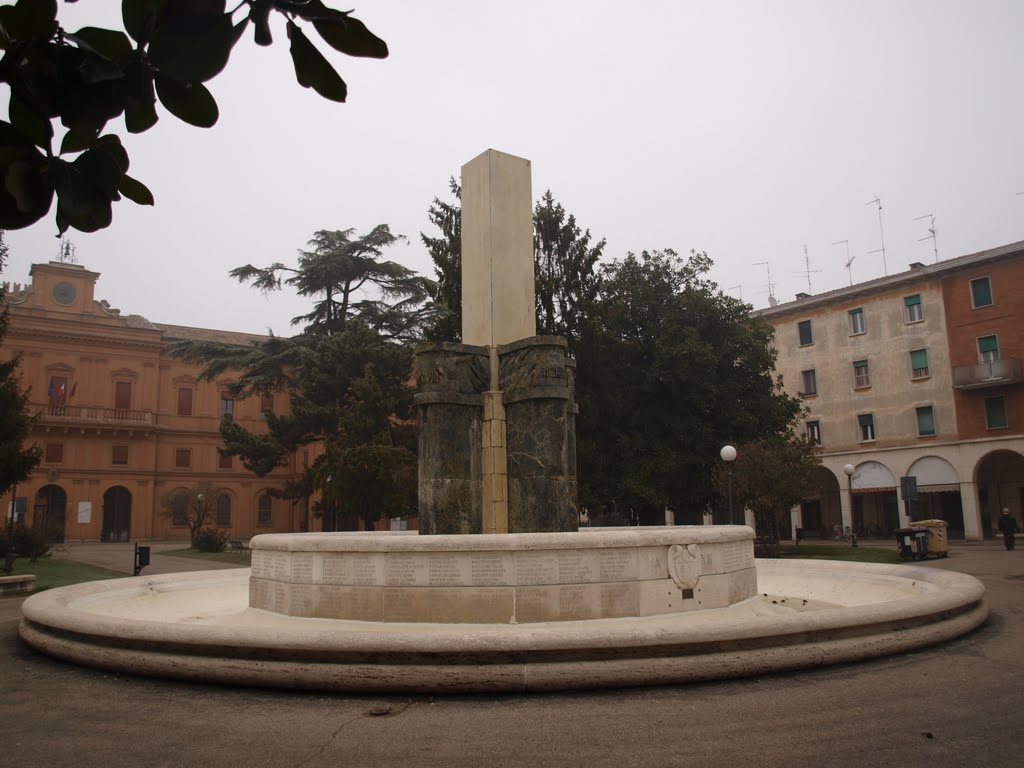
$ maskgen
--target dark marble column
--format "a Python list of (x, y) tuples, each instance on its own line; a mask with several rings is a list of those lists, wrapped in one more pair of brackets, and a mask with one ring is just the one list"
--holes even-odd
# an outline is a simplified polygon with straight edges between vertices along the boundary
[(499, 346), (499, 387), (503, 392), (506, 415), (506, 440), (508, 463), (508, 512), (510, 533), (578, 530), (574, 434), (570, 435), (570, 426), (574, 419), (572, 363), (566, 359), (566, 341), (559, 337), (543, 337), (539, 336)]
[(419, 510), (421, 534), (468, 534), (482, 532), (481, 501), (481, 447), (482, 393), (488, 387), (488, 355), (486, 347), (443, 343), (422, 345), (415, 352), (418, 392), (415, 398), (419, 422)]

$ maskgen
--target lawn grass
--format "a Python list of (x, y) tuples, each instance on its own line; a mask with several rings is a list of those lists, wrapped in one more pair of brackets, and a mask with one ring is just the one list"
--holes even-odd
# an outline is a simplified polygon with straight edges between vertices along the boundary
[(19, 558), (15, 561), (12, 575), (21, 575), (32, 574), (36, 576), (35, 591), (92, 581), (127, 577), (127, 574), (61, 559), (41, 558), (34, 562), (26, 558)]
[(160, 556), (180, 557), (236, 564), (248, 568), (251, 564), (251, 551), (247, 549), (243, 550), (226, 550), (222, 552), (204, 552), (188, 548), (169, 550), (158, 552)]
[[(848, 545), (780, 545), (779, 550), (779, 558), (820, 559), (859, 562), (901, 564), (897, 547), (885, 548), (860, 546), (855, 548)], [(758, 547), (757, 556), (764, 556), (762, 550)]]

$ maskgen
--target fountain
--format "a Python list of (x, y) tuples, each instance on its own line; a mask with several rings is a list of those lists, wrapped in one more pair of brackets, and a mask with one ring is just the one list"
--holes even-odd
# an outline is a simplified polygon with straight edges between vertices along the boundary
[(71, 662), (132, 673), (258, 686), (381, 691), (539, 690), (676, 683), (841, 662), (903, 651), (955, 637), (983, 623), (989, 613), (980, 581), (962, 574), (916, 567), (798, 561), (754, 561), (753, 531), (745, 526), (693, 526), (578, 530), (575, 469), (573, 366), (561, 338), (535, 336), (530, 162), (491, 149), (463, 167), (463, 344), (429, 344), (416, 350), (420, 439), (420, 533), (265, 534), (252, 539), (252, 571), (219, 571), (94, 582), (58, 589), (26, 599), (19, 633), (33, 648)]

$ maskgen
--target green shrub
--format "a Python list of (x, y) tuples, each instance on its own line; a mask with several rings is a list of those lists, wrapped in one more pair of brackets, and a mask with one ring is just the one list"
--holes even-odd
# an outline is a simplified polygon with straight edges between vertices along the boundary
[(34, 562), (41, 557), (47, 557), (50, 552), (52, 545), (41, 526), (34, 525), (28, 526), (20, 523), (15, 526), (12, 534), (8, 537), (6, 529), (0, 539), (0, 557), (5, 556), (13, 543), (13, 550), (21, 557), (27, 558)]
[(197, 532), (194, 541), (193, 548), (198, 551), (205, 552), (221, 552), (225, 550), (228, 539), (228, 530), (209, 527), (204, 527)]

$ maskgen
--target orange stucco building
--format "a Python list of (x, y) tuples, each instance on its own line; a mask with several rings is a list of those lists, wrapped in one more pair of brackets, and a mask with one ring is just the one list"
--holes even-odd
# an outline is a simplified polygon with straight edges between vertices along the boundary
[(216, 523), (238, 539), (261, 533), (305, 530), (309, 524), (308, 502), (296, 503), (271, 497), (266, 491), (280, 487), (300, 470), (301, 455), (262, 479), (244, 469), (238, 459), (219, 455), (221, 415), (231, 412), (238, 423), (255, 433), (265, 429), (264, 412), (281, 412), (289, 406), (285, 395), (233, 401), (222, 389), (229, 379), (199, 382), (200, 368), (169, 357), (168, 347), (183, 338), (245, 344), (262, 338), (255, 335), (152, 323), (141, 315), (125, 314), (94, 297), (98, 274), (71, 263), (34, 264), (30, 286), (8, 286), (9, 328), (0, 354), (5, 358), (22, 353), (21, 384), (30, 390), (30, 409), (39, 415), (31, 438), (44, 450), (43, 460), (31, 477), (3, 498), (3, 509), (8, 515), (16, 492), (15, 513), (28, 521), (44, 519), (53, 536), (70, 540), (119, 540), (188, 537), (188, 528), (171, 511), (167, 499), (174, 490), (207, 487), (225, 490), (216, 512)]

